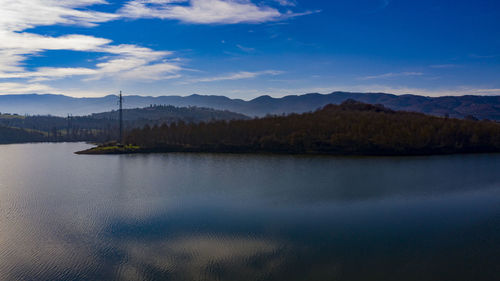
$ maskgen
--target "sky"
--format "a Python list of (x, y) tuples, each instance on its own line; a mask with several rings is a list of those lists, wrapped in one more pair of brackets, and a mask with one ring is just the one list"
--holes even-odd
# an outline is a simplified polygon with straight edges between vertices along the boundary
[(91, 97), (115, 94), (120, 90), (129, 95), (225, 95), (232, 98), (251, 99), (261, 95), (280, 96), (317, 92), (328, 93), (335, 91), (380, 92), (433, 96), (474, 94), (481, 95), (500, 95), (500, 1), (420, 0), (132, 0), (125, 1), (85, 0), (0, 0), (0, 94), (52, 93), (80, 97)]

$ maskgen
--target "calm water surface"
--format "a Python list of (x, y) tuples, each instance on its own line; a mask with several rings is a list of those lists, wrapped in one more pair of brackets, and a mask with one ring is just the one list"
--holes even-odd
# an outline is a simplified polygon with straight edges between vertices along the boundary
[(0, 146), (0, 280), (419, 280), (500, 280), (500, 155), (471, 155), (401, 158), (311, 157), (199, 154), (163, 154), (147, 155), (79, 156), (72, 153), (89, 146), (85, 144), (24, 144)]

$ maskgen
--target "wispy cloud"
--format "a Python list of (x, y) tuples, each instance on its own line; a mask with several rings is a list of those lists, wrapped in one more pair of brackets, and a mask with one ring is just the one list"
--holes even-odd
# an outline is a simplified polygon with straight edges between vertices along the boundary
[(385, 79), (397, 77), (414, 76), (421, 76), (425, 74), (421, 72), (402, 72), (398, 73), (390, 72), (391, 73), (386, 73), (378, 75), (374, 75), (370, 76), (360, 77), (361, 80), (381, 79)]
[[(16, 1), (0, 0), (1, 9), (0, 10), (0, 79), (28, 79), (32, 82), (37, 82), (75, 76), (85, 76), (85, 79), (100, 79), (106, 77), (133, 79), (158, 79), (171, 77), (182, 69), (177, 62), (169, 59), (172, 53), (167, 51), (158, 51), (135, 45), (113, 45), (111, 40), (87, 35), (71, 34), (55, 37), (41, 35), (24, 31), (37, 26), (65, 24), (92, 27), (99, 23), (117, 19), (119, 15), (88, 10), (82, 10), (81, 8), (98, 4), (108, 4), (102, 0), (47, 1), (29, 0), (22, 0)], [(92, 68), (46, 67), (41, 67), (34, 70), (27, 70), (23, 63), (29, 56), (36, 55), (48, 50), (64, 50), (99, 53), (104, 55), (99, 63)], [(30, 89), (25, 87), (19, 87), (23, 89)]]
[[(4, 52), (0, 51), (0, 63), (4, 66), (0, 72), (0, 79), (24, 78), (33, 81), (40, 81), (58, 79), (73, 76), (85, 76), (89, 79), (93, 80), (108, 77), (112, 77), (116, 79), (124, 78), (128, 79), (155, 80), (168, 77), (182, 70), (177, 61), (167, 59), (173, 53), (165, 51), (155, 51), (148, 48), (141, 47), (134, 45), (110, 45), (107, 40), (100, 40), (97, 38), (82, 38), (90, 42), (88, 45), (78, 44), (81, 38), (67, 37), (69, 38), (44, 38), (48, 45), (46, 47), (42, 44), (35, 46), (36, 40), (27, 43), (23, 48), (16, 49), (10, 52), (18, 53), (16, 57), (7, 57), (10, 51)], [(107, 54), (100, 63), (96, 64), (94, 68), (41, 67), (34, 70), (28, 71), (23, 68), (21, 62), (25, 59), (27, 55), (34, 54), (46, 50), (71, 50), (74, 43), (77, 47), (72, 50), (83, 50), (89, 52), (103, 53)], [(66, 45), (62, 44), (56, 44), (59, 42), (67, 43)], [(54, 47), (50, 47), (53, 43)]]
[(296, 1), (294, 0), (273, 0), (282, 6), (292, 6), (292, 7), (297, 5)]
[(7, 72), (24, 71), (21, 62), (25, 60), (27, 55), (32, 55), (47, 50), (62, 50), (89, 51), (110, 43), (110, 40), (91, 36), (73, 34), (56, 37), (44, 36), (36, 34), (23, 32), (24, 30), (38, 26), (53, 25), (58, 24), (88, 26), (93, 26), (99, 23), (115, 19), (117, 16), (112, 14), (90, 11), (85, 11), (78, 9), (89, 5), (104, 4), (105, 2), (101, 0), (54, 1), (21, 0), (17, 1), (0, 0), (0, 51), (0, 72)]
[(22, 83), (7, 82), (3, 83), (0, 83), (0, 93), (5, 94), (14, 94), (37, 93), (51, 93), (53, 90), (53, 88), (49, 86), (37, 83), (28, 83), (30, 84)]
[(119, 15), (88, 10), (81, 10), (81, 8), (99, 4), (106, 4), (107, 2), (103, 0), (75, 0), (69, 1), (65, 0), (59, 1), (50, 0), (46, 1), (34, 0), (19, 0), (15, 1), (7, 0), (0, 0), (1, 7), (0, 12), (0, 30), (17, 31), (24, 30), (38, 26), (46, 26), (56, 24), (76, 25), (87, 26), (94, 26), (98, 23), (109, 21), (118, 18)]
[[(120, 11), (120, 14), (125, 17), (132, 18), (154, 18), (178, 20), (188, 23), (211, 24), (257, 23), (276, 20), (281, 17), (281, 13), (276, 9), (265, 6), (258, 6), (250, 2), (245, 2), (229, 0), (207, 0), (173, 1), (149, 1), (136, 0), (128, 2)], [(186, 2), (190, 5), (178, 5)]]
[(367, 12), (367, 13), (371, 14), (379, 12), (385, 9), (390, 5), (391, 1), (392, 0), (378, 0), (378, 6), (375, 8)]
[(461, 65), (453, 64), (438, 64), (434, 65), (431, 65), (428, 67), (438, 69), (443, 69), (456, 68), (460, 66)]
[(254, 78), (265, 75), (273, 75), (271, 76), (279, 75), (283, 73), (282, 71), (272, 70), (266, 70), (264, 71), (251, 72), (245, 71), (241, 71), (236, 73), (232, 73), (219, 76), (192, 79), (185, 83), (213, 82), (224, 81), (230, 80), (234, 80), (249, 79)]
[(392, 1), (388, 0), (382, 0), (381, 7), (382, 9), (387, 7), (390, 3)]
[[(132, 19), (141, 18), (154, 18), (178, 20), (187, 23), (218, 24), (257, 23), (282, 20), (311, 13), (312, 12), (295, 13), (289, 10), (281, 12), (279, 9), (261, 4), (256, 4), (249, 0), (136, 0), (128, 1), (115, 13), (92, 10), (94, 6), (109, 4), (106, 0), (64, 0), (58, 1), (22, 0), (16, 1), (0, 0), (0, 64), (0, 80), (5, 82), (0, 89), (2, 93), (19, 92), (43, 92), (53, 89), (39, 82), (74, 77), (80, 77), (85, 81), (103, 79), (144, 80), (159, 80), (180, 78), (184, 69), (181, 65), (182, 61), (171, 52), (153, 49), (131, 44), (115, 45), (111, 39), (79, 34), (68, 34), (60, 36), (40, 35), (28, 30), (39, 26), (70, 25), (93, 27), (105, 22), (126, 18)], [(92, 67), (40, 67), (33, 69), (26, 68), (25, 61), (31, 56), (41, 54), (49, 50), (56, 51), (61, 50), (93, 53), (102, 55)], [(222, 77), (211, 77), (199, 82), (246, 79), (262, 75), (277, 75), (268, 70), (263, 72), (242, 72)], [(239, 49), (245, 52), (255, 52), (254, 48), (237, 45)], [(295, 2), (280, 0), (280, 5), (292, 7)]]
[(256, 49), (255, 48), (247, 47), (243, 46), (239, 44), (237, 44), (236, 47), (244, 52), (250, 53), (255, 52)]
[(488, 59), (500, 57), (500, 54), (483, 55), (477, 54), (472, 54), (468, 55), (472, 58), (477, 59)]
[[(134, 0), (126, 3), (119, 13), (122, 17), (135, 19), (142, 18), (154, 18), (174, 20), (178, 20), (186, 23), (201, 24), (226, 24), (249, 23), (260, 23), (281, 20), (309, 14), (312, 12), (306, 12), (296, 13), (289, 11), (283, 13), (277, 9), (269, 6), (262, 5), (258, 5), (250, 1), (224, 0)], [(280, 4), (287, 6), (294, 6), (292, 1), (279, 0)]]

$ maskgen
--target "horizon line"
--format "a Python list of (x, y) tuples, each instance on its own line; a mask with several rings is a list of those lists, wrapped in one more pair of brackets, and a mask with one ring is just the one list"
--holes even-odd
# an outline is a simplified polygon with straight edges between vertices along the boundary
[[(313, 92), (308, 92), (301, 94), (292, 94), (277, 96), (275, 95), (265, 94), (253, 97), (247, 99), (230, 97), (226, 95), (208, 94), (195, 94), (197, 93), (183, 95), (179, 94), (146, 95), (136, 94), (123, 94), (123, 96), (134, 97), (152, 98), (171, 97), (178, 97), (183, 98), (195, 96), (212, 97), (224, 97), (233, 100), (238, 100), (249, 101), (264, 97), (267, 97), (275, 99), (280, 99), (288, 97), (296, 97), (310, 95), (321, 95), (325, 96), (339, 93), (360, 94), (378, 94), (398, 96), (415, 96), (429, 98), (463, 97), (473, 96), (480, 97), (500, 97), (500, 93), (488, 95), (488, 94), (457, 93), (457, 95), (449, 94), (434, 96), (421, 94), (403, 93), (395, 93), (380, 91), (344, 91), (338, 90), (327, 93)], [(47, 93), (26, 93), (12, 94), (14, 93), (4, 94), (0, 94), (0, 96), (59, 96), (77, 99), (98, 99), (112, 96), (116, 97), (120, 94), (105, 94), (98, 96), (75, 96), (67, 94)]]

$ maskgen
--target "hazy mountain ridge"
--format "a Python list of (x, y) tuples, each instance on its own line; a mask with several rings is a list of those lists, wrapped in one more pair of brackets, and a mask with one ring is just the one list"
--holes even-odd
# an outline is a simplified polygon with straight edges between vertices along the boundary
[[(500, 96), (462, 96), (428, 97), (413, 95), (397, 95), (381, 93), (364, 93), (334, 92), (326, 95), (320, 94), (291, 95), (280, 98), (273, 98), (269, 96), (263, 96), (247, 101), (239, 99), (233, 99), (223, 96), (213, 96), (193, 95), (184, 97), (178, 96), (161, 96), (157, 97), (137, 96), (125, 96), (125, 108), (136, 108), (148, 106), (152, 104), (161, 105), (171, 105), (180, 107), (195, 106), (235, 112), (251, 116), (263, 116), (267, 114), (300, 113), (313, 111), (328, 104), (339, 104), (348, 99), (352, 99), (371, 104), (381, 104), (392, 109), (419, 112), (439, 116), (446, 116), (463, 118), (469, 115), (482, 119), (500, 120)], [(0, 95), (0, 112), (6, 112), (24, 114), (49, 114), (63, 116), (68, 114), (79, 115), (86, 115), (97, 112), (111, 111), (117, 108), (117, 97), (113, 95), (97, 98), (76, 98), (60, 95), (33, 95)]]

